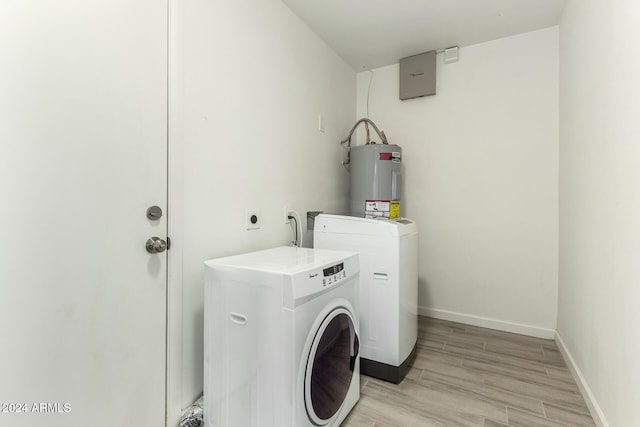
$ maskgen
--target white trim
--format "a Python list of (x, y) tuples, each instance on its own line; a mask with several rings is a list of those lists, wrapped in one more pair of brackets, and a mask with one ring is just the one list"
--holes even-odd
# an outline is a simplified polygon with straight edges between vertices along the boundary
[(555, 332), (555, 340), (560, 351), (584, 399), (595, 422), (598, 427), (608, 427), (610, 426), (603, 412), (580, 370), (572, 356), (558, 331)]
[(166, 427), (177, 427), (183, 411), (183, 379), (182, 375), (183, 355), (182, 331), (183, 327), (183, 239), (184, 207), (183, 196), (184, 166), (183, 162), (184, 154), (182, 116), (183, 111), (180, 81), (182, 73), (181, 62), (174, 59), (181, 39), (182, 6), (180, 2), (169, 0), (169, 39), (168, 56), (169, 60), (168, 83), (168, 151), (168, 236), (172, 239), (168, 259), (167, 320), (167, 354)]
[(465, 314), (438, 309), (423, 307), (418, 307), (418, 314), (424, 316), (467, 324), (497, 330), (535, 337), (553, 340), (556, 333), (555, 329), (550, 329), (529, 325), (489, 318)]

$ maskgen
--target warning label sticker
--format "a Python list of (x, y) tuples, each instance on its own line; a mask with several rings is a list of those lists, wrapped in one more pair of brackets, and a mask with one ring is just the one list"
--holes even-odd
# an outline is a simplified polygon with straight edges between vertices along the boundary
[(401, 153), (399, 152), (383, 152), (379, 154), (379, 159), (388, 161), (389, 160), (395, 163), (400, 163), (401, 161)]
[(400, 202), (396, 200), (392, 201), (386, 200), (366, 200), (365, 205), (365, 218), (387, 218), (392, 219), (400, 217)]
[(400, 202), (398, 201), (391, 201), (390, 204), (390, 214), (389, 218), (392, 219), (401, 217), (400, 216)]

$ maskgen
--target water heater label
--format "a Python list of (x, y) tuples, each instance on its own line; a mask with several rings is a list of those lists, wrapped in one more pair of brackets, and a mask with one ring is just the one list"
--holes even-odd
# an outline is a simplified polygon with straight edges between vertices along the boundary
[(401, 161), (401, 153), (399, 152), (382, 152), (380, 153), (379, 154), (379, 160), (384, 161), (389, 161), (389, 160), (395, 163), (400, 163)]
[(365, 218), (390, 218), (388, 219), (398, 218), (400, 214), (400, 201), (378, 200), (366, 200), (365, 205)]
[(398, 201), (391, 201), (390, 204), (390, 213), (389, 217), (390, 219), (399, 218), (400, 216), (400, 202)]

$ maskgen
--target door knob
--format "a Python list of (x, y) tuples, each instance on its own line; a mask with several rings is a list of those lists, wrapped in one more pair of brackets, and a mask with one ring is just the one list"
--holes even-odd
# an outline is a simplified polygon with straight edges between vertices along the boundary
[(164, 252), (167, 248), (167, 242), (159, 237), (151, 237), (146, 241), (145, 245), (147, 252), (152, 253), (159, 253)]

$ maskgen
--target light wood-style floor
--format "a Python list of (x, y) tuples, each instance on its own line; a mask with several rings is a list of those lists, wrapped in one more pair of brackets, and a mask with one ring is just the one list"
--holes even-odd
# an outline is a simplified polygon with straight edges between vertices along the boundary
[(420, 426), (541, 427), (595, 426), (587, 407), (554, 341), (530, 337), (419, 316), (418, 348), (416, 358), (406, 378), (397, 385), (361, 375), (361, 396), (359, 402), (342, 425), (346, 427), (416, 427)]

